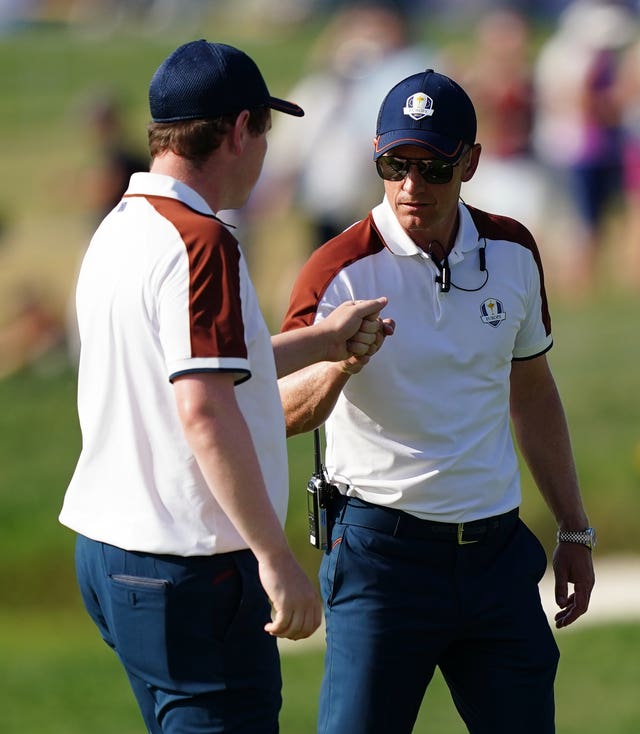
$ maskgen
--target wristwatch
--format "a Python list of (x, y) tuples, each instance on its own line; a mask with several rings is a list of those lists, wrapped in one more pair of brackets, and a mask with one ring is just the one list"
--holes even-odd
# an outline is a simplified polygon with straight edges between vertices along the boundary
[(596, 529), (589, 527), (584, 530), (578, 531), (573, 531), (559, 530), (557, 533), (557, 543), (566, 542), (583, 544), (591, 550), (595, 548), (596, 544)]

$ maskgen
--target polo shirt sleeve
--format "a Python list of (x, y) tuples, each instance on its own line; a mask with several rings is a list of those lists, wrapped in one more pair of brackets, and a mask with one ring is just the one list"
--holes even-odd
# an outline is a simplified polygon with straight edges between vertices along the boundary
[(180, 235), (169, 252), (157, 282), (157, 314), (159, 325), (159, 335), (170, 381), (183, 374), (207, 372), (233, 372), (237, 385), (251, 376), (245, 337), (242, 303), (243, 270), (238, 242), (224, 227), (214, 220), (189, 210), (180, 213), (172, 212), (171, 220)]
[(283, 322), (282, 332), (310, 325), (323, 319), (334, 309), (345, 301), (355, 300), (356, 295), (348, 274), (349, 265), (383, 248), (381, 240), (373, 232), (370, 216), (315, 250), (302, 268), (292, 290), (288, 311)]
[(553, 345), (550, 320), (541, 272), (541, 265), (534, 253), (528, 252), (527, 256), (531, 262), (526, 294), (527, 306), (525, 316), (516, 337), (513, 352), (513, 360), (519, 360), (530, 359), (541, 355), (548, 351)]

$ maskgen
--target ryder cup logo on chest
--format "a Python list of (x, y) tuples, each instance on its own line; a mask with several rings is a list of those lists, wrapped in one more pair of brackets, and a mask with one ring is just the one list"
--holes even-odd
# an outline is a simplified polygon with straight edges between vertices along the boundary
[(418, 92), (408, 97), (403, 110), (404, 115), (410, 116), (413, 120), (419, 120), (433, 115), (433, 99), (429, 96), (422, 92)]
[(506, 313), (503, 304), (497, 299), (489, 298), (482, 303), (480, 308), (481, 312), (481, 318), (482, 322), (496, 328), (506, 319)]

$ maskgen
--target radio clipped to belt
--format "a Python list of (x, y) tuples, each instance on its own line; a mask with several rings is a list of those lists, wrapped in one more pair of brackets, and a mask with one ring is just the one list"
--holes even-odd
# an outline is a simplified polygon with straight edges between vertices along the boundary
[(309, 532), (309, 541), (312, 546), (323, 551), (327, 548), (329, 540), (329, 519), (327, 510), (329, 501), (340, 493), (336, 487), (328, 481), (326, 470), (321, 458), (320, 435), (319, 429), (314, 429), (314, 450), (315, 466), (314, 471), (307, 485), (307, 501)]

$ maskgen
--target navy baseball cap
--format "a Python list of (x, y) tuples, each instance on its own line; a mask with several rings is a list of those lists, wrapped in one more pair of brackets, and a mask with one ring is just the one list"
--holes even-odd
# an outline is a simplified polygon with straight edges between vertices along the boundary
[(473, 104), (467, 94), (455, 81), (430, 69), (423, 72), (407, 77), (392, 88), (382, 102), (377, 121), (374, 156), (374, 161), (389, 149), (402, 145), (415, 145), (425, 148), (444, 160), (458, 160), (466, 145), (474, 145), (477, 128), (476, 116)]
[(149, 94), (150, 111), (154, 122), (171, 122), (194, 119), (206, 119), (247, 109), (266, 107), (299, 117), (304, 116), (304, 111), (298, 105), (271, 96), (262, 75), (254, 61), (245, 53), (230, 45), (208, 42), (203, 39), (184, 44), (171, 53), (155, 72), (150, 83)]

